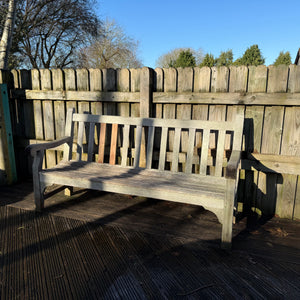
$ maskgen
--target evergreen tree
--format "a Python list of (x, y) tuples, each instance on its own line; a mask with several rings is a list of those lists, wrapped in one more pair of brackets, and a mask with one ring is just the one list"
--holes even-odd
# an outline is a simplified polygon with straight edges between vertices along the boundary
[(208, 53), (207, 53), (204, 58), (202, 62), (199, 66), (202, 67), (206, 67), (204, 66), (211, 67), (212, 67), (216, 65), (216, 61), (213, 55)]
[(216, 59), (216, 65), (219, 66), (229, 66), (233, 64), (233, 53), (231, 49), (224, 52), (223, 51), (219, 54), (221, 55)]
[(169, 65), (169, 67), (173, 67), (177, 68), (182, 67), (195, 67), (196, 65), (196, 60), (194, 56), (190, 50), (184, 50), (182, 51), (181, 51), (178, 57), (175, 61), (171, 61)]
[(247, 49), (241, 58), (238, 58), (234, 63), (234, 65), (243, 65), (248, 66), (253, 65), (255, 66), (262, 65), (265, 63), (265, 59), (263, 57), (259, 48), (258, 49), (258, 45), (253, 45)]
[(287, 65), (291, 64), (291, 56), (289, 51), (288, 53), (288, 51), (284, 53), (285, 52), (281, 51), (278, 56), (274, 63), (274, 66), (277, 66), (282, 64)]

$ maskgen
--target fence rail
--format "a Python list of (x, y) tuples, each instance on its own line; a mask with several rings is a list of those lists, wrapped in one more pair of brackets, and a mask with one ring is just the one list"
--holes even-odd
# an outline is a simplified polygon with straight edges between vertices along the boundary
[[(281, 217), (293, 219), (300, 219), (300, 66), (292, 65), (288, 66), (231, 67), (160, 69), (109, 69), (101, 70), (97, 69), (35, 70), (14, 70), (10, 72), (0, 71), (0, 83), (7, 83), (11, 91), (10, 107), (15, 144), (19, 146), (16, 152), (19, 174), (28, 169), (23, 150), (27, 144), (63, 137), (66, 110), (73, 106), (77, 112), (88, 112), (96, 114), (166, 118), (213, 120), (229, 120), (233, 118), (237, 108), (244, 109), (245, 118), (243, 147), (244, 153), (240, 184), (240, 203), (245, 211), (251, 209), (267, 214), (275, 213)], [(53, 166), (60, 158), (60, 151), (47, 151), (45, 167)], [(172, 152), (172, 131), (169, 137), (169, 147)], [(184, 161), (184, 144), (182, 150), (182, 160)]]

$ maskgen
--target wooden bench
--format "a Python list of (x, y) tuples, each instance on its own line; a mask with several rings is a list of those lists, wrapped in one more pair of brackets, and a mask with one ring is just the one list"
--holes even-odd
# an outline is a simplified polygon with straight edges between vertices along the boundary
[[(36, 210), (43, 210), (45, 197), (44, 192), (46, 187), (55, 184), (71, 187), (77, 187), (152, 198), (202, 206), (215, 214), (222, 225), (222, 248), (231, 248), (233, 215), (237, 188), (244, 118), (243, 112), (237, 109), (235, 120), (223, 122), (211, 121), (141, 118), (84, 114), (74, 113), (73, 109), (68, 110), (67, 114), (64, 138), (52, 142), (30, 145), (29, 149), (33, 158), (33, 176)], [(44, 150), (56, 147), (64, 144), (63, 159), (55, 167), (48, 169), (42, 169)]]

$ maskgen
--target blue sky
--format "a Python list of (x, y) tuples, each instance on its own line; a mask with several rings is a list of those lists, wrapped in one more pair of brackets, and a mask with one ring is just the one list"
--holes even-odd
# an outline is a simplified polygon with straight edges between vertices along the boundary
[(184, 47), (189, 47), (196, 50), (200, 48), (206, 53), (211, 53), (215, 56), (219, 56), (220, 52), (232, 49), (235, 59), (243, 55), (244, 51), (253, 44), (257, 44), (266, 60), (264, 64), (269, 65), (275, 61), (280, 51), (290, 51), (293, 63), (300, 45), (299, 30), (299, 0), (272, 0), (252, 0), (248, 1), (242, 0), (230, 0), (224, 1), (210, 0), (206, 1), (198, 0), (98, 0), (97, 9), (98, 15), (103, 19), (108, 18), (113, 19), (123, 28), (127, 35), (140, 42), (140, 57), (144, 65), (152, 68), (156, 67), (157, 58), (175, 48)]

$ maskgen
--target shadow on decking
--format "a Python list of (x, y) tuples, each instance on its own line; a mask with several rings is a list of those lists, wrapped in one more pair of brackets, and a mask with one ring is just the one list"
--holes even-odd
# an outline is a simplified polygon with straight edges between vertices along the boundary
[[(66, 202), (64, 196), (58, 194), (43, 213), (37, 213), (29, 207), (34, 203), (30, 183), (0, 189), (1, 196), (0, 217), (0, 299), (14, 299), (18, 297), (25, 299), (171, 299), (201, 299), (277, 298), (297, 299), (300, 293), (299, 223), (275, 219), (248, 230), (242, 222), (234, 226), (233, 252), (223, 252), (219, 247), (220, 224), (211, 215), (207, 216), (199, 207), (138, 198), (126, 198), (127, 204), (122, 203), (118, 195), (82, 191)], [(117, 201), (121, 208), (116, 211)]]

